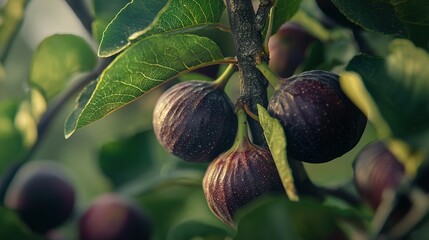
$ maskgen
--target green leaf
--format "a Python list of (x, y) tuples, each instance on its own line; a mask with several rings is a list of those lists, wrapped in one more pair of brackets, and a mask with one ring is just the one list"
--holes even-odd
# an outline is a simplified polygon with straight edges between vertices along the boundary
[(357, 72), (361, 77), (366, 88), (373, 99), (382, 116), (386, 121), (392, 132), (393, 136), (404, 140), (413, 146), (417, 146), (428, 145), (427, 140), (422, 142), (420, 140), (429, 137), (429, 82), (427, 78), (429, 75), (429, 55), (422, 49), (417, 48), (410, 42), (406, 40), (396, 40), (391, 43), (389, 50), (390, 52), (386, 58), (379, 58), (362, 55), (357, 56), (351, 60), (346, 70)]
[(199, 220), (189, 220), (179, 224), (175, 226), (169, 231), (167, 239), (170, 240), (187, 240), (196, 238), (207, 239), (224, 239), (230, 233), (224, 228), (203, 222)]
[[(224, 9), (224, 3), (220, 0), (170, 0), (162, 10), (158, 11), (156, 17), (153, 18), (151, 22), (145, 25), (141, 24), (127, 32), (127, 35), (125, 39), (112, 39), (117, 48), (113, 50), (111, 42), (105, 43), (107, 45), (103, 45), (104, 37), (100, 46), (99, 55), (103, 57), (107, 57), (117, 53), (126, 48), (132, 41), (156, 34), (171, 32), (182, 32), (189, 31), (209, 25), (218, 23)], [(118, 18), (122, 15), (119, 13), (117, 18), (112, 21), (112, 27), (108, 26), (104, 35), (114, 35), (110, 38), (116, 38), (115, 33), (111, 34), (109, 28), (118, 29), (114, 31), (124, 32), (124, 26), (118, 28), (114, 27)], [(123, 19), (128, 28), (129, 23), (136, 20), (135, 16), (124, 15)], [(145, 0), (138, 0), (143, 4), (152, 6), (155, 1)], [(132, 21), (129, 20), (131, 17)]]
[(333, 239), (336, 235), (340, 240), (345, 238), (338, 226), (338, 222), (340, 218), (348, 218), (347, 214), (340, 212), (336, 209), (324, 206), (319, 203), (309, 199), (304, 199), (299, 202), (293, 202), (289, 201), (284, 198), (263, 198), (249, 205), (238, 212), (238, 231), (235, 240), (248, 240), (271, 239), (281, 240), (308, 239)]
[(159, 17), (169, 6), (172, 0), (160, 0), (156, 1), (144, 0), (133, 0), (123, 8), (110, 23), (105, 30), (99, 48), (98, 55), (102, 57), (109, 57), (121, 51), (131, 44), (128, 40), (128, 37), (134, 33), (151, 27), (157, 21)]
[(131, 137), (107, 143), (103, 145), (100, 151), (98, 161), (101, 170), (112, 182), (116, 187), (121, 185), (146, 173), (149, 172), (154, 164), (155, 159), (154, 148), (159, 147), (156, 145), (156, 139), (152, 130), (142, 132), (138, 133)]
[(282, 24), (283, 24), (292, 18), (298, 10), (300, 6), (302, 0), (277, 0), (274, 10), (274, 16), (273, 21), (272, 34), (275, 34)]
[(50, 100), (63, 90), (67, 83), (74, 74), (81, 72), (88, 71), (94, 68), (96, 64), (96, 57), (90, 46), (81, 38), (77, 36), (66, 34), (58, 34), (46, 38), (38, 47), (32, 61), (29, 79), (31, 85), (39, 88), (46, 98)]
[(89, 95), (91, 88), (87, 88), (78, 100), (78, 105), (67, 119), (65, 125), (65, 134), (68, 138), (75, 130), (85, 126), (99, 119), (141, 96), (148, 91), (166, 81), (174, 78), (183, 72), (192, 70), (194, 68), (219, 62), (224, 59), (219, 48), (214, 42), (207, 38), (194, 35), (182, 34), (184, 35), (157, 35), (142, 40), (117, 57), (104, 71), (101, 75), (92, 95)]
[(405, 37), (407, 36), (407, 32), (403, 24), (399, 18), (397, 14), (393, 5), (387, 1), (371, 0), (349, 1), (351, 0), (331, 0), (345, 16), (352, 22), (358, 25), (367, 30), (372, 31), (378, 33), (395, 35)]
[(94, 19), (92, 23), (93, 35), (95, 39), (99, 42), (101, 42), (102, 36), (104, 31), (108, 25), (122, 8), (130, 1), (127, 0), (94, 0), (92, 1), (94, 12)]
[(24, 11), (27, 4), (30, 0), (9, 0), (3, 7), (0, 11), (0, 61), (3, 61), (6, 54), (10, 48), (11, 42), (18, 31), (24, 16)]
[(286, 151), (286, 140), (283, 128), (279, 121), (276, 119), (271, 117), (268, 113), (262, 106), (258, 104), (258, 109), (259, 121), (263, 129), (264, 135), (266, 139), (271, 152), (278, 171), (287, 194), (289, 199), (294, 201), (298, 201), (299, 199), (294, 183), (293, 175), (288, 163)]
[(13, 211), (0, 207), (0, 239), (4, 239), (25, 240), (42, 240), (43, 238), (35, 235), (30, 232), (30, 230), (26, 229), (17, 216)]
[(429, 5), (427, 1), (425, 0), (406, 0), (408, 1), (400, 0), (390, 0), (391, 4), (393, 4), (395, 8), (397, 14), (400, 19), (404, 22), (415, 24), (425, 25), (429, 25)]

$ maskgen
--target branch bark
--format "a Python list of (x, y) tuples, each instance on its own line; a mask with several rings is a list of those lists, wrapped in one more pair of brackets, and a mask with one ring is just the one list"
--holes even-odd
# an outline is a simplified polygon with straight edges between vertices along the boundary
[[(252, 111), (256, 113), (257, 111), (257, 103), (265, 107), (267, 106), (268, 102), (266, 90), (268, 82), (256, 67), (256, 58), (263, 52), (261, 35), (256, 26), (255, 14), (253, 9), (251, 0), (228, 0), (226, 2), (229, 18), (232, 33), (236, 49), (240, 76), (241, 86), (240, 92), (241, 96), (248, 100)], [(250, 118), (248, 119), (254, 143), (263, 146), (267, 146), (260, 123)]]

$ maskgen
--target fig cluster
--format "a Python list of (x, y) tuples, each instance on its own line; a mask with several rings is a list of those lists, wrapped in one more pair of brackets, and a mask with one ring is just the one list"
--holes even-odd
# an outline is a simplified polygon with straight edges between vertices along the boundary
[(121, 240), (125, 239), (130, 240), (145, 240), (150, 239), (151, 233), (151, 223), (141, 209), (130, 201), (117, 194), (110, 193), (98, 197), (84, 213), (79, 220), (79, 240)]
[(218, 155), (226, 150), (232, 145), (237, 127), (237, 122), (232, 103), (221, 86), (212, 82), (199, 81), (195, 80), (180, 83), (175, 85), (161, 95), (154, 109), (153, 118), (153, 126), (155, 134), (160, 144), (169, 152), (185, 160), (193, 162), (207, 162), (211, 161)]
[(281, 81), (269, 102), (268, 109), (269, 113), (280, 121), (284, 128), (286, 137), (288, 142), (287, 149), (288, 155), (291, 159), (312, 163), (322, 163), (330, 161), (344, 154), (353, 148), (357, 144), (361, 137), (366, 126), (367, 120), (365, 116), (347, 97), (342, 91), (339, 84), (339, 76), (335, 73), (319, 70), (312, 70), (295, 75)]

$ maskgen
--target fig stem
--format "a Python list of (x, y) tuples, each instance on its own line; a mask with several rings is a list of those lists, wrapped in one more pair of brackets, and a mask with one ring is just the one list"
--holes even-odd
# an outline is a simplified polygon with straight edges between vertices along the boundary
[(250, 107), (246, 104), (244, 105), (244, 109), (248, 116), (255, 120), (255, 121), (259, 122), (259, 118), (258, 115), (257, 115), (251, 111)]
[(214, 82), (214, 83), (217, 89), (218, 88), (224, 89), (224, 88), (229, 80), (231, 76), (235, 71), (234, 68), (234, 64), (230, 63), (228, 66), (224, 71)]
[(247, 119), (247, 115), (243, 108), (241, 108), (237, 111), (238, 127), (234, 145), (233, 148), (242, 146), (243, 140), (247, 140), (248, 138)]
[(266, 62), (262, 61), (256, 64), (256, 68), (263, 74), (272, 86), (276, 89), (278, 89), (279, 85), (279, 81), (280, 77), (274, 72), (270, 69)]

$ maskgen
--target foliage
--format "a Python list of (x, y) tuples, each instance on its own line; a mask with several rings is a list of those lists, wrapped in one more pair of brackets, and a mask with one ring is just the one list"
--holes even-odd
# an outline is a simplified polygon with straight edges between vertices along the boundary
[[(161, 1), (139, 0), (91, 0), (87, 10), (91, 18), (92, 31), (79, 36), (62, 32), (46, 36), (36, 49), (20, 50), (25, 35), (19, 32), (21, 24), (28, 24), (26, 10), (38, 1), (9, 0), (0, 8), (0, 192), (6, 192), (8, 167), (34, 159), (52, 158), (67, 166), (75, 177), (73, 182), (79, 191), (77, 214), (60, 228), (52, 231), (50, 237), (61, 236), (76, 237), (77, 220), (94, 197), (106, 192), (114, 191), (132, 199), (153, 222), (153, 239), (315, 239), (363, 237), (397, 236), (418, 239), (426, 234), (424, 226), (428, 225), (427, 193), (424, 186), (414, 184), (429, 174), (424, 167), (429, 159), (429, 33), (429, 6), (425, 0), (364, 0), (360, 1), (332, 0), (333, 6), (358, 28), (341, 26), (320, 10), (314, 0), (276, 0), (273, 14), (266, 19), (260, 37), (275, 33), (284, 22), (291, 21), (297, 23), (319, 40), (306, 49), (306, 58), (294, 73), (315, 69), (328, 70), (339, 74), (341, 87), (350, 99), (367, 115), (369, 123), (361, 142), (351, 151), (329, 163), (305, 165), (305, 170), (295, 167), (287, 156), (287, 141), (279, 121), (269, 116), (265, 106), (258, 106), (257, 114), (266, 142), (273, 156), (287, 194), (279, 197), (268, 196), (257, 200), (239, 211), (236, 217), (237, 229), (226, 226), (213, 215), (207, 205), (201, 185), (207, 163), (187, 163), (165, 151), (158, 143), (152, 129), (152, 112), (155, 102), (164, 90), (179, 81), (207, 79), (208, 67), (227, 64), (237, 64), (236, 52), (248, 49), (234, 49), (234, 35), (228, 22), (228, 8), (223, 0), (165, 0)], [(349, 201), (357, 197), (352, 181), (351, 168), (356, 154), (366, 144), (377, 139), (388, 141), (390, 149), (407, 168), (407, 180), (384, 201), (382, 210), (370, 211), (364, 201)], [(42, 239), (26, 228), (4, 199), (0, 199), (0, 239)], [(225, 90), (234, 101), (244, 92), (240, 73), (232, 75)], [(411, 202), (413, 211), (407, 212), (409, 221), (391, 225), (396, 211), (401, 210), (403, 198)], [(316, 190), (313, 195), (301, 194), (302, 182), (308, 172)], [(252, 53), (253, 66), (270, 53)], [(27, 80), (12, 77), (22, 72), (27, 73)], [(339, 185), (343, 195), (327, 188)], [(261, 7), (271, 1), (253, 0), (255, 7), (261, 2)], [(31, 59), (27, 65), (20, 62), (29, 55)], [(18, 84), (19, 94), (7, 89), (16, 89)], [(235, 0), (249, 4), (251, 0)], [(51, 126), (53, 132), (45, 134)], [(268, 87), (268, 97), (273, 89)]]

